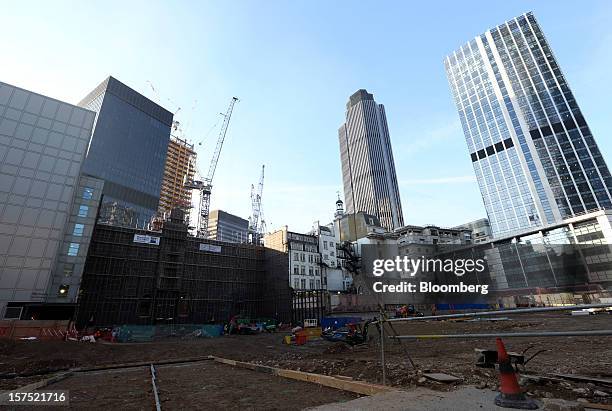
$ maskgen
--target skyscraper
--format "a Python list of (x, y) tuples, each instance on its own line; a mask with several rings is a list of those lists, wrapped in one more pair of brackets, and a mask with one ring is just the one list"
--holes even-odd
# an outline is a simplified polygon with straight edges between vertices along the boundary
[(339, 129), (339, 139), (345, 200), (347, 207), (347, 213), (364, 212), (377, 216), (382, 226), (389, 230), (403, 226), (403, 217), (396, 174), (384, 106), (375, 102), (373, 96), (364, 89), (360, 89), (351, 96), (346, 106), (346, 121)]
[(503, 235), (559, 222), (565, 218), (597, 208), (612, 208), (612, 178), (564, 76), (537, 21), (531, 13), (527, 13), (485, 32), (446, 57), (445, 66), (453, 96), (458, 110), (469, 151), (494, 236)]
[(108, 77), (82, 100), (78, 105), (97, 112), (94, 131), (83, 167), (85, 173), (104, 180), (103, 199), (100, 211), (100, 221), (123, 225), (145, 227), (157, 212), (159, 203), (165, 162), (173, 119), (173, 114), (112, 77)]

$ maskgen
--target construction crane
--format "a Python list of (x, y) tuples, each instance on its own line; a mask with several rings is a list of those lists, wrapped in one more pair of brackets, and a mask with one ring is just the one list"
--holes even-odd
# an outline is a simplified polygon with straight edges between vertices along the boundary
[(216, 145), (206, 177), (201, 180), (195, 180), (192, 182), (188, 182), (184, 185), (188, 188), (198, 190), (200, 194), (198, 213), (197, 229), (196, 236), (200, 238), (208, 238), (208, 223), (210, 207), (210, 201), (212, 188), (212, 184), (216, 168), (232, 114), (234, 104), (240, 100), (236, 97), (233, 97), (225, 114), (222, 114), (224, 117), (222, 126), (220, 130)]
[(261, 175), (257, 189), (256, 190), (254, 185), (251, 185), (251, 200), (252, 212), (249, 218), (249, 230), (250, 242), (253, 244), (260, 244), (266, 229), (265, 221), (263, 217), (262, 206), (261, 202), (264, 182), (264, 173), (265, 165), (262, 165)]

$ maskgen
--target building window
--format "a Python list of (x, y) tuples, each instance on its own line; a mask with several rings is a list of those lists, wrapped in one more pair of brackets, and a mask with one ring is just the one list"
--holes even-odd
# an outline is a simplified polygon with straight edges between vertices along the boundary
[(80, 217), (86, 217), (88, 216), (88, 212), (89, 208), (87, 205), (80, 205), (78, 213), (79, 218)]
[(305, 266), (301, 266), (301, 274), (304, 275), (306, 274)]
[(316, 286), (318, 290), (319, 288), (320, 290), (321, 286), (320, 280), (316, 280)]
[(294, 266), (294, 274), (298, 275), (299, 273), (299, 268), (298, 266)]
[(317, 276), (319, 275), (319, 270), (315, 268), (314, 272), (316, 277)]
[(315, 284), (313, 279), (310, 279), (309, 281), (309, 285), (310, 289), (314, 289), (314, 284)]
[(301, 253), (301, 261), (304, 262), (305, 262), (305, 254), (303, 253)]
[(295, 289), (299, 289), (299, 279), (295, 279), (294, 282), (294, 287)]
[(94, 191), (93, 188), (87, 187), (85, 187), (83, 191), (82, 198), (86, 200), (88, 200), (92, 199)]
[(84, 228), (84, 224), (76, 223), (73, 230), (73, 236), (82, 236), (83, 234)]
[(295, 261), (299, 261), (299, 253), (295, 252), (294, 253), (294, 259)]
[(328, 245), (327, 241), (324, 241), (323, 244), (324, 250), (327, 250), (328, 249)]
[(63, 272), (65, 277), (68, 277), (72, 275), (74, 271), (74, 264), (65, 264), (64, 267)]
[(311, 267), (309, 267), (309, 275), (311, 275), (312, 277), (313, 273), (313, 268)]
[(77, 256), (80, 246), (80, 244), (72, 242), (69, 246), (67, 255), (70, 256)]
[(302, 289), (306, 289), (306, 281), (305, 279), (301, 279), (301, 287)]
[(309, 253), (308, 258), (309, 263), (313, 263), (313, 256), (314, 255), (310, 254)]

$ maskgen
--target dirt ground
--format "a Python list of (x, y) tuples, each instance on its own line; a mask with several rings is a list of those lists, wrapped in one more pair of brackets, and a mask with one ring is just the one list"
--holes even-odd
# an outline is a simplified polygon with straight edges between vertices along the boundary
[[(169, 339), (152, 343), (128, 344), (57, 342), (0, 342), (0, 389), (12, 389), (46, 377), (32, 374), (50, 372), (69, 368), (142, 361), (152, 362), (171, 359), (199, 357), (209, 355), (329, 375), (341, 375), (376, 383), (381, 383), (380, 350), (376, 328), (370, 327), (370, 343), (354, 348), (338, 343), (330, 343), (322, 340), (309, 342), (303, 346), (287, 346), (282, 343), (282, 333), (247, 336), (229, 336), (213, 339)], [(439, 390), (451, 390), (453, 386), (439, 384), (423, 378), (423, 372), (443, 372), (462, 378), (462, 382), (456, 385), (474, 385), (482, 389), (497, 390), (497, 376), (495, 370), (475, 367), (475, 348), (495, 349), (495, 339), (442, 339), (386, 341), (387, 384), (404, 388), (423, 386)], [(612, 337), (510, 338), (504, 339), (508, 351), (521, 352), (530, 347), (526, 354), (527, 358), (537, 351), (546, 349), (527, 364), (523, 373), (549, 377), (553, 374), (573, 374), (610, 379), (612, 375)], [(612, 315), (605, 314), (583, 317), (573, 317), (566, 314), (551, 313), (535, 315), (515, 315), (508, 321), (491, 322), (437, 321), (394, 323), (397, 334), (437, 334), (530, 331), (550, 331), (604, 329), (612, 329)], [(523, 379), (522, 384), (530, 395), (539, 398), (585, 399), (592, 402), (611, 403), (612, 387), (598, 384), (540, 379)], [(227, 384), (219, 384), (220, 400), (240, 391)], [(164, 377), (160, 368), (160, 382), (166, 378), (166, 386), (172, 387), (171, 374)], [(257, 381), (268, 376), (243, 370)], [(163, 393), (162, 398), (174, 398), (172, 390)], [(339, 400), (343, 399), (341, 391), (333, 391)], [(409, 357), (415, 362), (416, 369), (412, 367)], [(202, 374), (202, 385), (208, 384)], [(10, 373), (16, 373), (18, 377), (10, 378)], [(280, 392), (291, 387), (279, 387)], [(215, 365), (216, 371), (223, 365)], [(247, 376), (238, 379), (248, 381)], [(386, 334), (393, 334), (388, 328)]]

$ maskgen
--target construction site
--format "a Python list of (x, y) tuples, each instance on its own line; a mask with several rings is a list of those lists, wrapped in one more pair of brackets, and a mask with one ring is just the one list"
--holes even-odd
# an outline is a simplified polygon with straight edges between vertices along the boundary
[[(291, 331), (281, 329), (249, 335), (227, 335), (214, 338), (202, 338), (191, 335), (164, 337), (149, 342), (121, 343), (99, 338), (96, 343), (50, 340), (2, 340), (0, 386), (4, 391), (26, 387), (42, 390), (69, 390), (71, 408), (82, 409), (97, 404), (126, 409), (165, 409), (302, 409), (320, 406), (324, 409), (502, 409), (493, 404), (500, 387), (499, 373), (494, 366), (495, 360), (483, 359), (483, 350), (496, 350), (495, 335), (547, 332), (584, 332), (609, 329), (612, 319), (607, 311), (591, 310), (591, 315), (571, 315), (566, 311), (516, 313), (508, 312), (495, 316), (469, 316), (464, 318), (428, 319), (385, 323), (384, 335), (491, 334), (476, 338), (451, 339), (433, 338), (385, 339), (381, 348), (380, 327), (370, 324), (361, 343), (335, 342), (319, 337), (322, 328), (313, 327), (304, 341), (285, 342)], [(585, 409), (610, 409), (612, 405), (612, 342), (610, 336), (543, 336), (503, 338), (514, 367), (520, 370), (520, 385), (528, 399), (534, 399), (542, 407), (557, 400), (574, 403)], [(543, 408), (548, 409), (584, 409), (580, 408)]]

